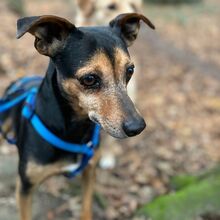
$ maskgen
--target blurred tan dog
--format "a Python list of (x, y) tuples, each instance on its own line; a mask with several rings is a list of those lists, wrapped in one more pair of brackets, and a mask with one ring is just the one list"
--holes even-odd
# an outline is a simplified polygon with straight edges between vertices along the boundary
[(107, 24), (109, 20), (110, 20), (116, 16), (121, 13), (125, 13), (140, 12), (142, 4), (142, 0), (76, 0), (76, 13), (75, 22), (80, 25), (102, 25)]
[[(75, 22), (79, 27), (84, 25), (88, 26), (99, 25), (104, 25), (108, 24), (109, 20), (113, 19), (117, 15), (123, 13), (128, 13), (137, 12), (141, 13), (141, 9), (143, 4), (142, 0), (77, 0), (71, 3), (76, 3), (75, 8), (76, 8), (75, 15)], [(116, 139), (115, 139), (110, 136), (106, 136), (105, 138), (102, 138), (102, 145), (109, 147), (102, 148), (103, 153), (100, 162), (101, 168), (113, 168), (115, 163), (115, 154), (121, 150), (118, 143)], [(136, 102), (137, 86), (137, 76), (140, 71), (136, 67), (135, 73), (130, 81), (128, 85), (128, 93), (130, 97), (134, 103)], [(137, 59), (133, 53), (132, 56), (137, 67), (139, 67)]]

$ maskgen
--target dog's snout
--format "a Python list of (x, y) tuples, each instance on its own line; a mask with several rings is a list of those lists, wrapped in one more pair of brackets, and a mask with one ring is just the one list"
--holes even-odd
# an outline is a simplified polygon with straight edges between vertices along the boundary
[(146, 124), (143, 118), (140, 118), (140, 119), (124, 121), (122, 126), (124, 131), (127, 136), (131, 137), (139, 134), (143, 131), (146, 126)]

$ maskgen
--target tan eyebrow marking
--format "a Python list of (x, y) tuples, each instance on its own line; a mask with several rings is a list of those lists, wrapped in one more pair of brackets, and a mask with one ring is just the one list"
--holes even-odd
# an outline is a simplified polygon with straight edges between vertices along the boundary
[(94, 71), (99, 73), (105, 75), (104, 77), (106, 77), (106, 75), (113, 74), (113, 67), (111, 62), (109, 58), (102, 50), (98, 50), (92, 57), (84, 66), (77, 70), (76, 75), (78, 78), (82, 76), (86, 73), (94, 72)]
[(132, 65), (132, 63), (130, 59), (130, 58), (127, 53), (125, 53), (122, 49), (118, 48), (115, 48), (115, 65), (114, 70), (115, 78), (119, 80), (122, 80), (121, 76), (122, 77), (125, 75), (123, 74), (125, 71), (125, 66)]

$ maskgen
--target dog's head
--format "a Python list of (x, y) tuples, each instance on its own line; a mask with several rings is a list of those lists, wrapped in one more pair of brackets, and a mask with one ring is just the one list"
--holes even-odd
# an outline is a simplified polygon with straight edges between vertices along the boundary
[(145, 17), (140, 14), (132, 13), (130, 14), (122, 14), (118, 16), (110, 22), (109, 26), (103, 27), (87, 27), (77, 28), (70, 22), (62, 18), (54, 16), (49, 16), (29, 17), (18, 20), (18, 28), (17, 37), (19, 38), (27, 32), (35, 36), (35, 46), (38, 52), (50, 57), (56, 68), (58, 73), (58, 83), (64, 97), (69, 101), (70, 105), (79, 117), (88, 117), (93, 121), (98, 123), (111, 135), (115, 137), (122, 138), (139, 134), (145, 127), (144, 119), (140, 116), (127, 94), (127, 85), (134, 71), (134, 65), (131, 60), (127, 48), (133, 43), (137, 36), (141, 19), (152, 28), (154, 28), (153, 24)]
[(76, 10), (76, 14), (75, 18), (76, 24), (81, 25), (92, 25), (97, 24), (101, 25), (109, 23), (108, 22), (119, 14), (125, 13), (136, 13), (141, 11), (142, 1), (143, 0), (89, 0), (74, 0)]

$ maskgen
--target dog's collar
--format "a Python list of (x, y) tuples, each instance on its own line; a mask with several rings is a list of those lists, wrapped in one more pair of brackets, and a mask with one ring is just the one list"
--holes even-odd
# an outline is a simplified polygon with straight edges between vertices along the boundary
[[(93, 134), (91, 140), (86, 144), (76, 144), (65, 141), (58, 137), (49, 130), (44, 124), (39, 117), (35, 112), (35, 103), (38, 90), (38, 87), (34, 87), (27, 91), (26, 91), (18, 97), (5, 103), (1, 106), (0, 104), (0, 113), (5, 111), (9, 109), (19, 103), (25, 99), (25, 103), (22, 110), (22, 116), (27, 119), (38, 134), (47, 142), (58, 149), (73, 153), (82, 154), (82, 160), (78, 167), (70, 171), (67, 175), (70, 178), (75, 176), (81, 172), (87, 165), (94, 154), (94, 150), (98, 147), (99, 143), (100, 135), (100, 126), (97, 124), (95, 124)], [(17, 91), (21, 87), (14, 86), (11, 92)], [(29, 76), (29, 80), (21, 80), (27, 82), (32, 80)]]

